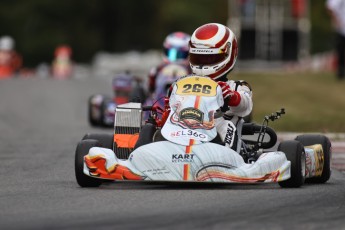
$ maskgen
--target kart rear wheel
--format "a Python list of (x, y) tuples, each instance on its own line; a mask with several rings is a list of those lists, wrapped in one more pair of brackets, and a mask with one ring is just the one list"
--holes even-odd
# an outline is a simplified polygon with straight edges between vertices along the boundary
[(129, 101), (131, 102), (135, 102), (144, 103), (146, 99), (146, 94), (144, 88), (140, 86), (136, 86), (132, 91), (129, 97)]
[(93, 147), (99, 146), (99, 142), (96, 140), (83, 140), (78, 143), (75, 154), (75, 174), (77, 182), (81, 187), (98, 187), (102, 184), (102, 180), (90, 177), (84, 174), (83, 170), (84, 166), (84, 156), (88, 154), (89, 150)]
[(108, 107), (110, 103), (113, 103), (113, 99), (109, 97), (105, 96), (104, 97), (100, 107), (100, 111), (101, 115), (100, 120), (100, 125), (104, 127), (113, 127), (114, 123), (114, 121), (110, 122), (106, 119)]
[(104, 148), (113, 149), (114, 134), (85, 134), (85, 135), (82, 139), (83, 140), (97, 140), (99, 142), (99, 146)]
[(305, 155), (304, 146), (298, 141), (294, 140), (290, 140), (288, 141), (284, 141), (280, 143), (278, 147), (278, 151), (280, 151), (284, 152), (287, 158), (291, 163), (291, 175), (290, 179), (283, 181), (279, 182), (279, 185), (284, 188), (297, 188), (303, 185), (305, 180), (305, 165), (306, 159)]
[(148, 123), (149, 124), (144, 125), (141, 130), (139, 136), (138, 140), (135, 145), (134, 149), (136, 149), (143, 145), (145, 145), (153, 142), (153, 137), (156, 131), (156, 126), (152, 124)]
[(324, 183), (328, 181), (331, 175), (331, 143), (329, 139), (325, 136), (321, 135), (310, 134), (306, 135), (299, 135), (294, 139), (300, 142), (305, 146), (308, 146), (316, 144), (321, 144), (323, 149), (324, 157), (324, 162), (323, 169), (322, 173), (320, 177), (307, 178), (305, 182), (312, 183)]

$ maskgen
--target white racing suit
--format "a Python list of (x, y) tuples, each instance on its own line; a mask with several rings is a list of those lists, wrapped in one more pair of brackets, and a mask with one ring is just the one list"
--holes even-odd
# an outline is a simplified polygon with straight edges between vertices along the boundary
[(221, 139), (225, 144), (227, 146), (231, 148), (237, 152), (239, 152), (240, 148), (240, 143), (238, 140), (241, 136), (241, 129), (243, 122), (243, 117), (248, 116), (251, 112), (253, 107), (252, 96), (252, 91), (250, 87), (247, 82), (243, 81), (236, 81), (230, 80), (226, 82), (230, 87), (230, 89), (239, 93), (241, 99), (239, 104), (235, 106), (229, 106), (229, 110), (225, 112), (224, 116), (219, 115), (221, 116), (216, 119), (216, 125), (217, 131)]

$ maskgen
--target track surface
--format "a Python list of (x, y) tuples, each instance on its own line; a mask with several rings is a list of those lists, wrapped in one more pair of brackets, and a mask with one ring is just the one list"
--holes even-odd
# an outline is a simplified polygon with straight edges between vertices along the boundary
[(86, 189), (78, 187), (74, 175), (74, 152), (77, 143), (86, 132), (110, 132), (109, 130), (95, 129), (88, 126), (86, 114), (88, 97), (94, 93), (112, 93), (108, 82), (89, 79), (61, 81), (37, 79), (11, 79), (1, 81), (0, 88), (1, 103), (0, 108), (0, 158), (1, 162), (0, 173), (0, 229), (153, 229), (230, 229), (230, 227), (242, 229), (345, 229), (345, 178), (343, 173), (334, 170), (330, 181), (323, 185), (306, 185), (299, 189), (281, 189), (277, 184), (255, 185), (231, 185), (159, 184), (119, 182), (105, 185), (96, 189)]

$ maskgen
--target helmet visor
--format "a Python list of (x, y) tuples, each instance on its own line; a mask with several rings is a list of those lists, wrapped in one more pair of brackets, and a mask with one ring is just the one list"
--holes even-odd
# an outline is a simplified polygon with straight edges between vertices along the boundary
[(227, 56), (227, 54), (226, 53), (210, 54), (200, 54), (190, 53), (189, 56), (189, 62), (193, 65), (201, 65), (199, 66), (208, 65), (213, 65), (221, 62), (225, 60)]
[(185, 51), (174, 48), (170, 48), (168, 49), (164, 49), (164, 52), (166, 56), (169, 60), (170, 61), (172, 62), (183, 59), (187, 59), (188, 55), (188, 51)]

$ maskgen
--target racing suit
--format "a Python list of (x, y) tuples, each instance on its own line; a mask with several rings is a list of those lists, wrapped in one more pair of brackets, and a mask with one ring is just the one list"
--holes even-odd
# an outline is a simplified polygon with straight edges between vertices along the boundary
[(19, 70), (22, 64), (22, 59), (20, 55), (16, 52), (14, 51), (0, 50), (0, 79), (13, 77)]
[(243, 122), (244, 122), (242, 118), (250, 114), (252, 110), (253, 106), (252, 97), (252, 92), (251, 88), (248, 83), (244, 81), (240, 81), (228, 80), (226, 83), (229, 85), (230, 89), (236, 93), (236, 97), (234, 101), (231, 97), (228, 103), (230, 109), (226, 111), (222, 117), (219, 113), (215, 120), (217, 131), (222, 141), (227, 146), (238, 152), (240, 151), (240, 142), (237, 141), (241, 135), (242, 130), (241, 129)]
[[(234, 91), (234, 95), (229, 100), (225, 100), (225, 102), (228, 106), (228, 110), (224, 113), (218, 110), (214, 116), (215, 118), (215, 127), (218, 134), (220, 138), (222, 143), (225, 143), (225, 146), (231, 148), (237, 152), (239, 152), (240, 148), (240, 142), (237, 141), (241, 135), (242, 130), (241, 129), (243, 122), (244, 122), (242, 118), (250, 114), (252, 110), (253, 105), (252, 98), (252, 92), (251, 88), (248, 83), (244, 81), (240, 81), (228, 80), (226, 83), (229, 87), (231, 91)], [(189, 75), (181, 78), (172, 85), (169, 90), (168, 95), (170, 98), (170, 102), (175, 100), (172, 100), (172, 92), (176, 85), (180, 80), (185, 78), (189, 78)], [(213, 136), (214, 140), (213, 142), (218, 142), (215, 136)], [(172, 103), (170, 106), (173, 107)], [(210, 107), (210, 105), (207, 106)]]

